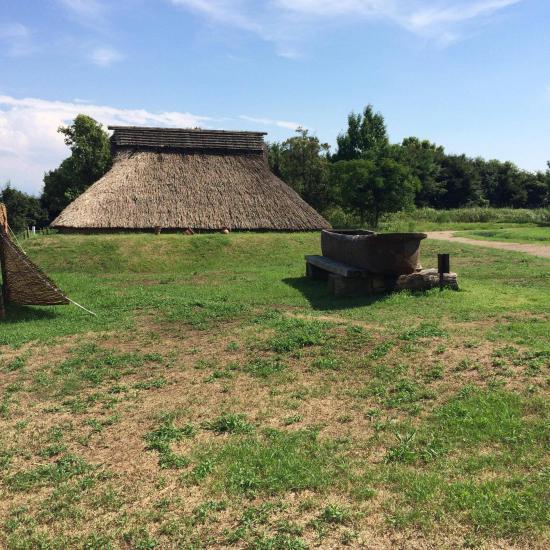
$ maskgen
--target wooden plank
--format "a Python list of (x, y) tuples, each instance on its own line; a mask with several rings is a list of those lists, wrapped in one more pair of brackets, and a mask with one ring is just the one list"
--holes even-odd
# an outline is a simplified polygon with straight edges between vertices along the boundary
[(367, 275), (366, 271), (344, 263), (332, 260), (323, 256), (313, 255), (309, 255), (305, 257), (307, 263), (312, 265), (327, 272), (342, 276), (348, 278), (358, 278)]

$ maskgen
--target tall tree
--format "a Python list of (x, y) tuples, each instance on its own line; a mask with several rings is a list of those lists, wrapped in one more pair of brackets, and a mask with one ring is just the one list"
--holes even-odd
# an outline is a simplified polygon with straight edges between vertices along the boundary
[(329, 176), (330, 166), (327, 157), (329, 150), (329, 144), (321, 143), (317, 137), (309, 135), (308, 129), (298, 128), (296, 136), (288, 139), (281, 144), (271, 144), (268, 149), (271, 170), (297, 191), (305, 201), (318, 210), (322, 210), (327, 207), (330, 202)]
[(57, 130), (65, 136), (64, 141), (71, 151), (71, 155), (63, 161), (59, 167), (45, 174), (44, 179), (44, 189), (41, 200), (51, 219), (58, 215), (68, 204), (83, 192), (92, 184), (105, 174), (111, 163), (109, 136), (102, 126), (92, 118), (80, 113), (69, 126), (61, 127)]
[(0, 190), (0, 203), (4, 203), (6, 206), (9, 224), (13, 231), (17, 232), (33, 226), (42, 227), (47, 224), (47, 212), (42, 207), (38, 198), (28, 194), (12, 188), (9, 182)]
[(274, 175), (284, 180), (282, 170), (281, 162), (283, 148), (282, 144), (278, 142), (272, 142), (267, 144), (268, 161), (270, 169)]
[(364, 108), (363, 113), (350, 113), (348, 117), (348, 129), (337, 137), (337, 151), (333, 160), (337, 161), (344, 160), (352, 160), (362, 158), (372, 158), (380, 154), (389, 143), (387, 131), (383, 114), (375, 112), (373, 106), (370, 104)]
[(415, 137), (404, 138), (401, 146), (395, 146), (392, 148), (393, 156), (402, 163), (409, 167), (413, 175), (419, 179), (420, 183), (420, 188), (416, 196), (415, 201), (416, 206), (422, 207), (431, 206), (437, 203), (445, 192), (444, 182), (440, 180), (441, 162), (445, 155), (444, 148), (433, 143), (427, 140), (421, 140)]
[(414, 205), (414, 195), (418, 190), (420, 183), (407, 167), (390, 158), (381, 158), (376, 160), (362, 160), (364, 159), (337, 162), (333, 167), (333, 181), (338, 186), (342, 205), (358, 215), (363, 226), (366, 222), (372, 228), (378, 227), (381, 214), (395, 212)]
[(474, 162), (480, 177), (482, 190), (485, 197), (491, 206), (498, 207), (522, 207), (526, 205), (528, 196), (525, 186), (527, 179), (527, 173), (521, 170), (511, 162), (503, 162), (496, 160), (491, 160), (487, 161), (481, 158), (477, 158)]
[(525, 206), (528, 208), (542, 208), (550, 206), (550, 170), (545, 173), (539, 172), (536, 174), (525, 173), (524, 187), (527, 197)]
[(529, 173), (526, 174), (525, 187), (527, 194), (527, 202), (526, 206), (529, 208), (542, 208), (550, 206), (550, 162), (547, 162), (548, 168), (545, 173), (541, 171), (534, 175)]
[(444, 186), (445, 192), (434, 206), (444, 208), (457, 208), (461, 207), (486, 204), (487, 202), (483, 197), (481, 186), (481, 179), (479, 173), (472, 160), (464, 155), (447, 155), (442, 160), (440, 173), (438, 179)]

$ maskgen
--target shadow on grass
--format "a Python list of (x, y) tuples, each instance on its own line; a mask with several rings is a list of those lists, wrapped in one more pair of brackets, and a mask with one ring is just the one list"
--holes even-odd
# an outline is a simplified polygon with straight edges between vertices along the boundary
[(312, 280), (306, 277), (283, 278), (284, 283), (299, 291), (308, 301), (313, 309), (327, 311), (348, 309), (371, 305), (378, 302), (384, 302), (389, 298), (390, 294), (383, 294), (348, 297), (336, 297), (330, 294), (326, 281), (318, 280)]
[(48, 309), (36, 306), (21, 306), (10, 304), (6, 306), (6, 317), (0, 321), (3, 324), (13, 324), (22, 322), (53, 319), (57, 317), (56, 313), (53, 309), (49, 308)]

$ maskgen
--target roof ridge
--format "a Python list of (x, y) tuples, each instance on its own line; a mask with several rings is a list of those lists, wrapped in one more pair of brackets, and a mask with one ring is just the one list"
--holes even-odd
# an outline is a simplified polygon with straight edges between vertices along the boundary
[(265, 133), (259, 132), (173, 128), (163, 128), (140, 126), (108, 126), (113, 132), (111, 139), (114, 148), (152, 148), (156, 149), (169, 148), (185, 150), (201, 150), (229, 152), (234, 151), (262, 153), (265, 147), (264, 138)]

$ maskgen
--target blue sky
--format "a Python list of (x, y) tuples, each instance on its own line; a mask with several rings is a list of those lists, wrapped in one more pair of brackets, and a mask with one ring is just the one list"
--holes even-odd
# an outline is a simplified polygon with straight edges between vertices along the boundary
[(40, 192), (43, 172), (56, 166), (68, 152), (55, 128), (84, 111), (105, 124), (116, 123), (260, 130), (268, 132), (268, 139), (281, 140), (292, 135), (295, 127), (301, 124), (330, 144), (345, 126), (347, 114), (371, 102), (385, 116), (392, 141), (397, 142), (410, 135), (431, 139), (451, 152), (510, 160), (529, 170), (543, 170), (550, 157), (550, 4), (547, 0), (183, 0), (0, 0), (0, 183), (9, 179), (15, 187), (35, 193)]

